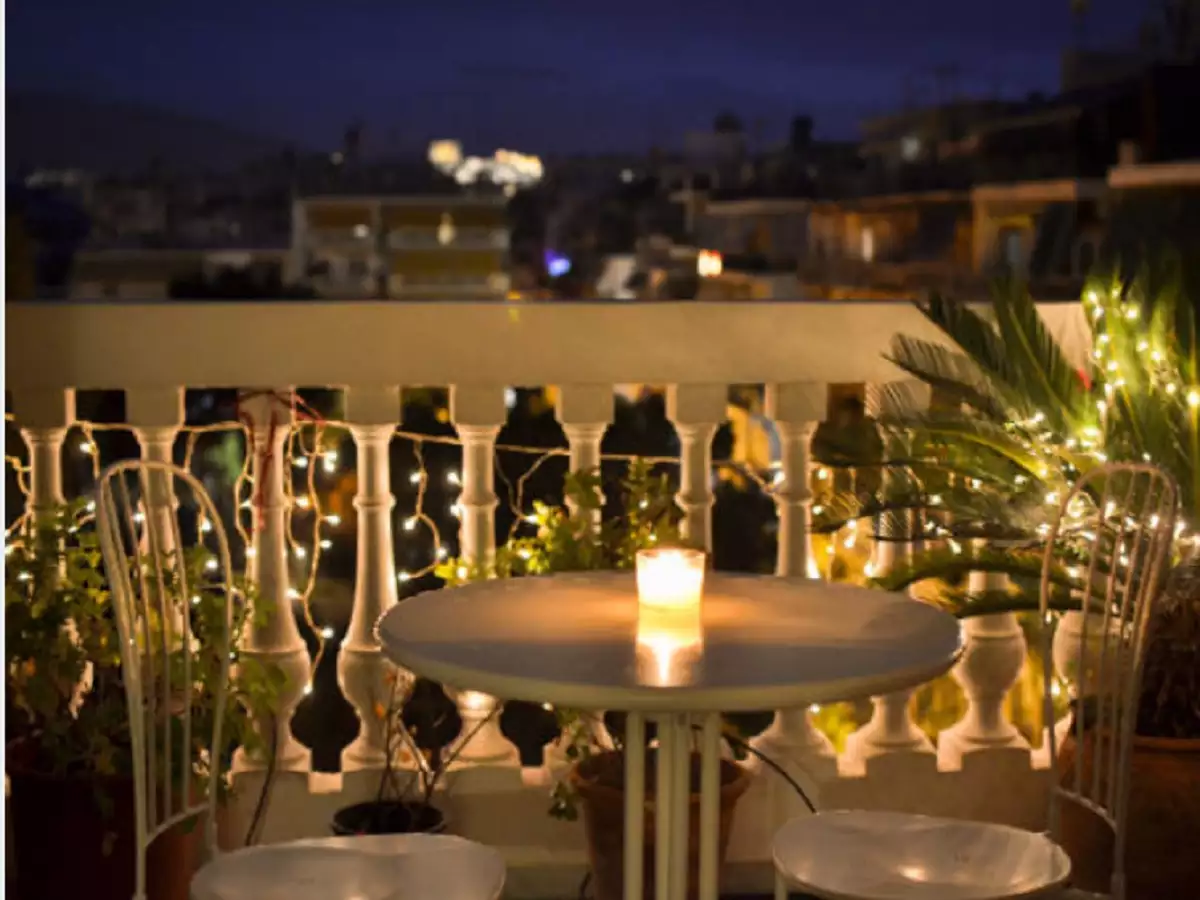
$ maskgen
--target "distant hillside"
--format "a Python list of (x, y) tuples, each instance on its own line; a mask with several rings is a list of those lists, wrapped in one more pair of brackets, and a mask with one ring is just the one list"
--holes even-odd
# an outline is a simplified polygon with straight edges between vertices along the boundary
[(142, 170), (157, 157), (172, 171), (225, 170), (236, 168), (250, 160), (283, 151), (288, 145), (286, 141), (242, 131), (234, 127), (178, 113), (121, 102), (99, 100), (73, 95), (11, 90), (6, 97), (6, 126), (7, 174), (12, 175), (29, 167), (77, 167), (96, 172), (118, 174)]

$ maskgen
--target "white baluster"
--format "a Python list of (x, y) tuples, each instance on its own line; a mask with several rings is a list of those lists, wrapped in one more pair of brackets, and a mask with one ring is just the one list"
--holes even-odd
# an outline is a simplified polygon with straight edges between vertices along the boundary
[[(556, 414), (567, 438), (569, 450), (569, 472), (599, 472), (602, 440), (613, 418), (614, 400), (612, 385), (561, 385), (558, 390)], [(603, 712), (597, 712), (593, 728), (599, 742), (607, 746), (612, 746), (612, 740), (603, 722)], [(601, 490), (598, 497), (600, 507), (592, 517), (593, 528), (599, 529), (605, 497)], [(565, 745), (550, 745), (547, 751), (552, 754), (557, 750), (565, 750)], [(575, 503), (568, 497), (567, 504), (573, 510)]]
[(791, 383), (767, 386), (766, 394), (766, 412), (775, 422), (781, 437), (781, 482), (774, 490), (779, 519), (777, 563), (776, 572), (782, 576), (819, 577), (811, 542), (811, 515), (813, 495), (811, 489), (811, 440), (818, 424), (824, 417), (828, 387), (821, 383)]
[[(76, 420), (75, 393), (73, 389), (13, 391), (13, 411), (29, 450), (30, 466), (28, 509), (35, 523), (52, 523), (65, 502), (63, 490), (63, 445), (68, 429)], [(76, 686), (70, 709), (76, 713), (93, 684), (93, 667), (90, 661), (85, 664), (83, 674)], [(74, 623), (68, 619), (68, 633), (75, 636)]]
[[(503, 388), (462, 387), (452, 386), (450, 398), (451, 417), (462, 441), (463, 451), (462, 491), (459, 501), (461, 512), (460, 554), (468, 563), (490, 569), (494, 562), (496, 545), (495, 512), (498, 503), (494, 488), (494, 458), (496, 438), (507, 417)], [(461, 748), (458, 758), (465, 762), (514, 762), (519, 758), (516, 749), (504, 739), (497, 716), (478, 730), (470, 742)], [(460, 741), (497, 708), (499, 701), (485, 694), (471, 691), (450, 691), (463, 721)]]
[[(910, 708), (915, 689), (910, 689), (872, 699), (873, 713), (870, 721), (848, 737), (846, 744), (847, 761), (852, 765), (863, 765), (869, 758), (886, 753), (902, 752), (933, 753), (932, 743), (913, 722)], [(896, 391), (882, 394), (869, 385), (866, 393), (868, 415), (886, 415), (928, 407), (929, 390), (918, 382), (905, 382), (902, 392)], [(911, 544), (888, 539), (901, 536), (889, 534), (888, 522), (881, 524), (881, 538), (872, 561), (873, 575), (883, 575), (899, 560), (913, 552)], [(904, 408), (892, 409), (891, 404), (898, 404)]]
[(496, 438), (506, 419), (507, 413), (502, 388), (469, 388), (453, 386), (450, 398), (451, 416), (462, 442), (463, 469), (462, 474), (462, 491), (459, 500), (461, 511), (461, 555), (472, 563), (488, 567), (494, 562), (496, 542), (495, 533), (495, 510), (498, 504), (494, 488), (494, 458)]
[(50, 520), (64, 504), (62, 450), (67, 431), (75, 420), (75, 393), (73, 389), (15, 390), (13, 396), (13, 411), (29, 450), (30, 457), (29, 508), (35, 520)]
[[(1026, 658), (1026, 643), (1022, 629), (1012, 612), (967, 618), (962, 626), (967, 641), (964, 655), (952, 672), (968, 699), (969, 707), (963, 719), (938, 736), (938, 761), (941, 769), (961, 768), (963, 754), (978, 750), (1009, 747), (1023, 748), (1029, 746), (1014, 725), (1005, 719), (1003, 707), (1006, 696), (1018, 679)], [(973, 572), (969, 577), (969, 592), (1004, 591), (1008, 584), (1004, 574)]]
[[(776, 574), (781, 576), (817, 577), (811, 542), (811, 439), (818, 423), (825, 415), (828, 387), (820, 383), (791, 383), (767, 386), (765, 411), (775, 422), (782, 439), (781, 480), (775, 491), (779, 522)], [(804, 709), (778, 710), (771, 726), (754, 741), (757, 750), (790, 768), (792, 776), (803, 773), (812, 781), (820, 781), (836, 775), (835, 751), (829, 739), (814, 726), (810, 710)]]
[[(1061, 682), (1068, 686), (1069, 694), (1074, 700), (1075, 687), (1078, 683), (1078, 674), (1083, 651), (1082, 640), (1084, 619), (1082, 611), (1071, 610), (1061, 614), (1055, 627), (1051, 648), (1051, 653), (1054, 671)], [(1057, 743), (1060, 747), (1068, 735), (1071, 723), (1070, 711), (1054, 724)], [(1092, 633), (1089, 637), (1089, 643), (1095, 633), (1103, 630), (1094, 621), (1089, 625)], [(1048, 744), (1044, 741), (1041, 750), (1048, 757)], [(1098, 652), (1093, 648), (1090, 653)], [(1050, 723), (1045, 723), (1045, 727), (1049, 727)]]
[[(252, 471), (255, 485), (251, 553), (247, 566), (250, 580), (258, 586), (256, 602), (268, 615), (256, 618), (245, 639), (243, 654), (280, 667), (287, 679), (273, 716), (263, 716), (254, 724), (258, 733), (268, 740), (273, 730), (276, 737), (276, 766), (282, 770), (302, 771), (310, 767), (310, 753), (293, 736), (291, 724), (295, 710), (309, 687), (310, 657), (298, 629), (291, 604), (286, 529), (287, 500), (284, 488), (284, 450), (292, 422), (291, 410), (270, 392), (257, 392), (242, 404), (242, 411), (251, 421)], [(266, 760), (249, 758), (240, 751), (235, 764), (238, 768), (263, 768)]]
[[(130, 424), (139, 443), (142, 460), (172, 464), (174, 442), (185, 419), (184, 400), (185, 393), (183, 387), (168, 387), (157, 389), (131, 389), (126, 391), (126, 420)], [(153, 523), (163, 551), (168, 553), (174, 550), (172, 520), (176, 514), (177, 503), (171, 478), (166, 472), (152, 471), (149, 475), (150, 497), (143, 499), (143, 506), (148, 521)]]
[(385, 720), (376, 713), (377, 705), (387, 709), (393, 693), (388, 677), (397, 671), (383, 656), (374, 631), (379, 618), (398, 601), (393, 546), (392, 515), (395, 499), (390, 487), (390, 444), (400, 413), (400, 391), (398, 385), (367, 388), (351, 387), (346, 394), (346, 414), (357, 450), (357, 491), (354, 502), (357, 513), (357, 553), (354, 607), (338, 660), (339, 683), (344, 696), (352, 704), (360, 723), (359, 733), (342, 754), (342, 771), (379, 767), (386, 761)]
[[(613, 416), (613, 391), (610, 385), (565, 385), (559, 387), (556, 413), (568, 441), (570, 458), (569, 467), (571, 472), (598, 472), (601, 458), (601, 443)], [(601, 516), (598, 511), (593, 517), (595, 526), (599, 526)], [(599, 499), (602, 507), (604, 500), (602, 493)], [(574, 505), (568, 497), (568, 505)]]
[(728, 388), (722, 385), (678, 385), (667, 388), (667, 414), (679, 435), (681, 458), (680, 483), (677, 502), (684, 514), (682, 529), (684, 537), (697, 546), (712, 551), (712, 511), (713, 503), (711, 442), (718, 426), (726, 417)]

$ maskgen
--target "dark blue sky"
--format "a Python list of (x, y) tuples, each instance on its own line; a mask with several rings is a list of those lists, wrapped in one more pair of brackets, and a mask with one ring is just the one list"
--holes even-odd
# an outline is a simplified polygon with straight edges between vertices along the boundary
[[(367, 150), (420, 145), (432, 135), (458, 137), (479, 151), (502, 145), (529, 151), (643, 148), (653, 142), (671, 147), (688, 128), (706, 128), (720, 108), (736, 109), (748, 123), (761, 120), (766, 138), (781, 136), (792, 113), (812, 113), (822, 136), (851, 137), (861, 116), (901, 106), (909, 83), (917, 100), (933, 100), (931, 68), (944, 64), (960, 65), (963, 90), (1018, 95), (1056, 87), (1060, 51), (1073, 38), (1068, 0), (605, 0), (427, 0), (209, 0), (196, 4), (165, 0), (10, 0), (7, 11), (7, 74), (10, 87), (51, 89), (139, 102), (220, 120), (310, 146), (333, 146), (348, 120), (363, 118)], [(1087, 35), (1093, 45), (1130, 42), (1147, 1), (1094, 0)]]

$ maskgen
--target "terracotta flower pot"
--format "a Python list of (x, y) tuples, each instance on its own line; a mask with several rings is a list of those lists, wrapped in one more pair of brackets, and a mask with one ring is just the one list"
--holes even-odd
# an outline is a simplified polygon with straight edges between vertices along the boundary
[[(135, 848), (134, 796), (132, 779), (86, 773), (65, 777), (49, 775), (31, 765), (30, 755), (18, 742), (8, 746), (7, 772), (10, 782), (10, 821), (15, 877), (9, 872), (17, 900), (61, 900), (68, 897), (87, 897), (91, 900), (127, 900), (135, 894)], [(147, 853), (147, 900), (187, 900), (189, 883), (204, 856), (204, 835), (201, 821), (194, 820), (177, 825), (154, 840)], [(112, 801), (106, 815), (96, 802), (99, 794)]]
[[(580, 798), (596, 900), (621, 900), (623, 892), (624, 840), (624, 762), (622, 752), (603, 752), (577, 763), (567, 774), (568, 782)], [(724, 862), (737, 801), (750, 785), (751, 772), (724, 758), (721, 762), (718, 834), (719, 861)], [(698, 885), (699, 847), (699, 755), (692, 755), (689, 839), (688, 843), (688, 898), (696, 898)], [(653, 896), (655, 844), (655, 808), (654, 793), (656, 769), (649, 755), (645, 770), (647, 793), (644, 830), (644, 895)]]
[[(1169, 900), (1195, 897), (1200, 887), (1200, 856), (1196, 852), (1196, 835), (1200, 834), (1200, 740), (1135, 737), (1133, 743), (1125, 860), (1128, 900)], [(1072, 883), (1081, 889), (1108, 892), (1114, 841), (1111, 830), (1093, 814), (1068, 800), (1062, 807), (1062, 842), (1072, 861)], [(1094, 734), (1086, 735), (1082, 754), (1078, 752), (1073, 735), (1064, 742), (1058, 758), (1059, 783), (1073, 787), (1076, 766), (1081, 766), (1085, 786), (1093, 776)], [(1102, 760), (1106, 767), (1109, 751), (1104, 745)], [(1101, 773), (1101, 790), (1107, 778)]]

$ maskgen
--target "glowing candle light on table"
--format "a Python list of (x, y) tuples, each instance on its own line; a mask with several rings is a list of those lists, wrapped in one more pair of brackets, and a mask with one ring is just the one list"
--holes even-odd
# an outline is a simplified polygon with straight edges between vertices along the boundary
[(637, 643), (640, 670), (645, 681), (658, 686), (678, 685), (688, 680), (690, 666), (699, 655), (702, 644), (701, 607), (706, 557), (702, 551), (676, 548), (656, 548), (639, 552), (636, 561), (636, 582), (638, 597)]

